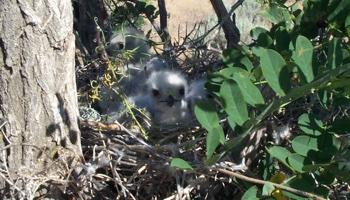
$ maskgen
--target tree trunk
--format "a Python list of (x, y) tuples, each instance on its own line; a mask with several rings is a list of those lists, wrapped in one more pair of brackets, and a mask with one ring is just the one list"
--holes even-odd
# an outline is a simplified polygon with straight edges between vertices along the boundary
[(60, 180), (63, 175), (57, 172), (62, 164), (69, 167), (71, 159), (81, 157), (80, 134), (77, 121), (78, 114), (74, 62), (75, 39), (73, 33), (73, 16), (71, 0), (55, 0), (51, 1), (37, 0), (0, 0), (0, 7), (0, 131), (1, 137), (0, 146), (1, 150), (0, 159), (0, 198), (32, 199), (37, 191), (43, 183), (52, 181), (52, 179)]
[(237, 44), (239, 43), (240, 39), (240, 33), (235, 23), (235, 19), (231, 19), (222, 0), (210, 0), (211, 3), (213, 7), (218, 18), (220, 24), (221, 24), (225, 34), (225, 37), (227, 41), (227, 48), (231, 48), (232, 49), (237, 48)]

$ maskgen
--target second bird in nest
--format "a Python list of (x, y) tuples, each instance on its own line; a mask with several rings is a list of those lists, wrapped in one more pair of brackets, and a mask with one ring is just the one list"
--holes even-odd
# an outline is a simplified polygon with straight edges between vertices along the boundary
[(117, 119), (120, 122), (126, 119), (125, 106), (122, 102), (122, 99), (114, 92), (122, 90), (126, 96), (129, 104), (133, 105), (138, 109), (143, 109), (145, 114), (151, 119), (152, 124), (163, 125), (186, 125), (194, 119), (193, 109), (196, 102), (207, 97), (207, 93), (204, 89), (205, 80), (194, 81), (191, 86), (183, 73), (177, 70), (171, 69), (165, 61), (149, 53), (149, 46), (144, 35), (136, 29), (130, 27), (122, 29), (123, 31), (112, 35), (107, 46), (107, 51), (111, 57), (123, 59), (121, 55), (127, 51), (131, 51), (135, 55), (132, 55), (132, 59), (127, 59), (123, 70), (130, 76), (121, 76), (118, 84), (115, 84), (112, 89), (106, 86), (101, 88), (100, 94), (101, 100), (98, 105), (102, 114), (108, 114), (110, 123)]

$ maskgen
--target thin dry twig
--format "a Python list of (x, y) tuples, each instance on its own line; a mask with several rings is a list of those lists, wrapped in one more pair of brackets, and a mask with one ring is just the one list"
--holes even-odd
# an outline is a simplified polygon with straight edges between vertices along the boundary
[[(256, 184), (264, 185), (265, 184), (269, 182), (267, 181), (266, 181), (249, 177), (224, 169), (218, 168), (211, 168), (211, 169), (222, 173), (230, 176), (238, 178), (242, 180)], [(276, 188), (283, 190), (299, 195), (311, 198), (317, 200), (327, 200), (323, 198), (313, 194), (299, 190), (282, 185), (270, 182), (268, 183), (270, 183)]]

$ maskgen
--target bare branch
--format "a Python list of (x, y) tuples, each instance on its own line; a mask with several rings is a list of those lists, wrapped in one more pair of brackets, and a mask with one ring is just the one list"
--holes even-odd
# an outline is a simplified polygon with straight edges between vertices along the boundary
[(160, 30), (161, 28), (160, 36), (164, 45), (164, 49), (168, 49), (171, 45), (171, 39), (168, 31), (167, 22), (167, 12), (164, 0), (158, 0), (158, 4), (160, 16)]
[(239, 5), (243, 3), (244, 0), (241, 0), (236, 3), (231, 9), (230, 13), (228, 13), (222, 1), (223, 0), (210, 0), (211, 3), (215, 11), (218, 18), (220, 24), (223, 28), (227, 42), (227, 48), (237, 48), (237, 45), (240, 40), (240, 33), (235, 23), (234, 19), (231, 20), (230, 17), (233, 12)]

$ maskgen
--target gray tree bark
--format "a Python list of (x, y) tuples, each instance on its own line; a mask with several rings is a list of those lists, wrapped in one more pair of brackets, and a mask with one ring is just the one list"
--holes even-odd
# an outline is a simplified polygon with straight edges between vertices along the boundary
[(76, 92), (74, 63), (75, 39), (73, 33), (73, 16), (71, 0), (0, 0), (0, 7), (0, 139), (0, 198), (32, 199), (42, 185), (52, 179), (61, 180), (63, 165), (68, 169), (73, 159), (81, 157), (80, 134), (78, 126), (77, 96)]

